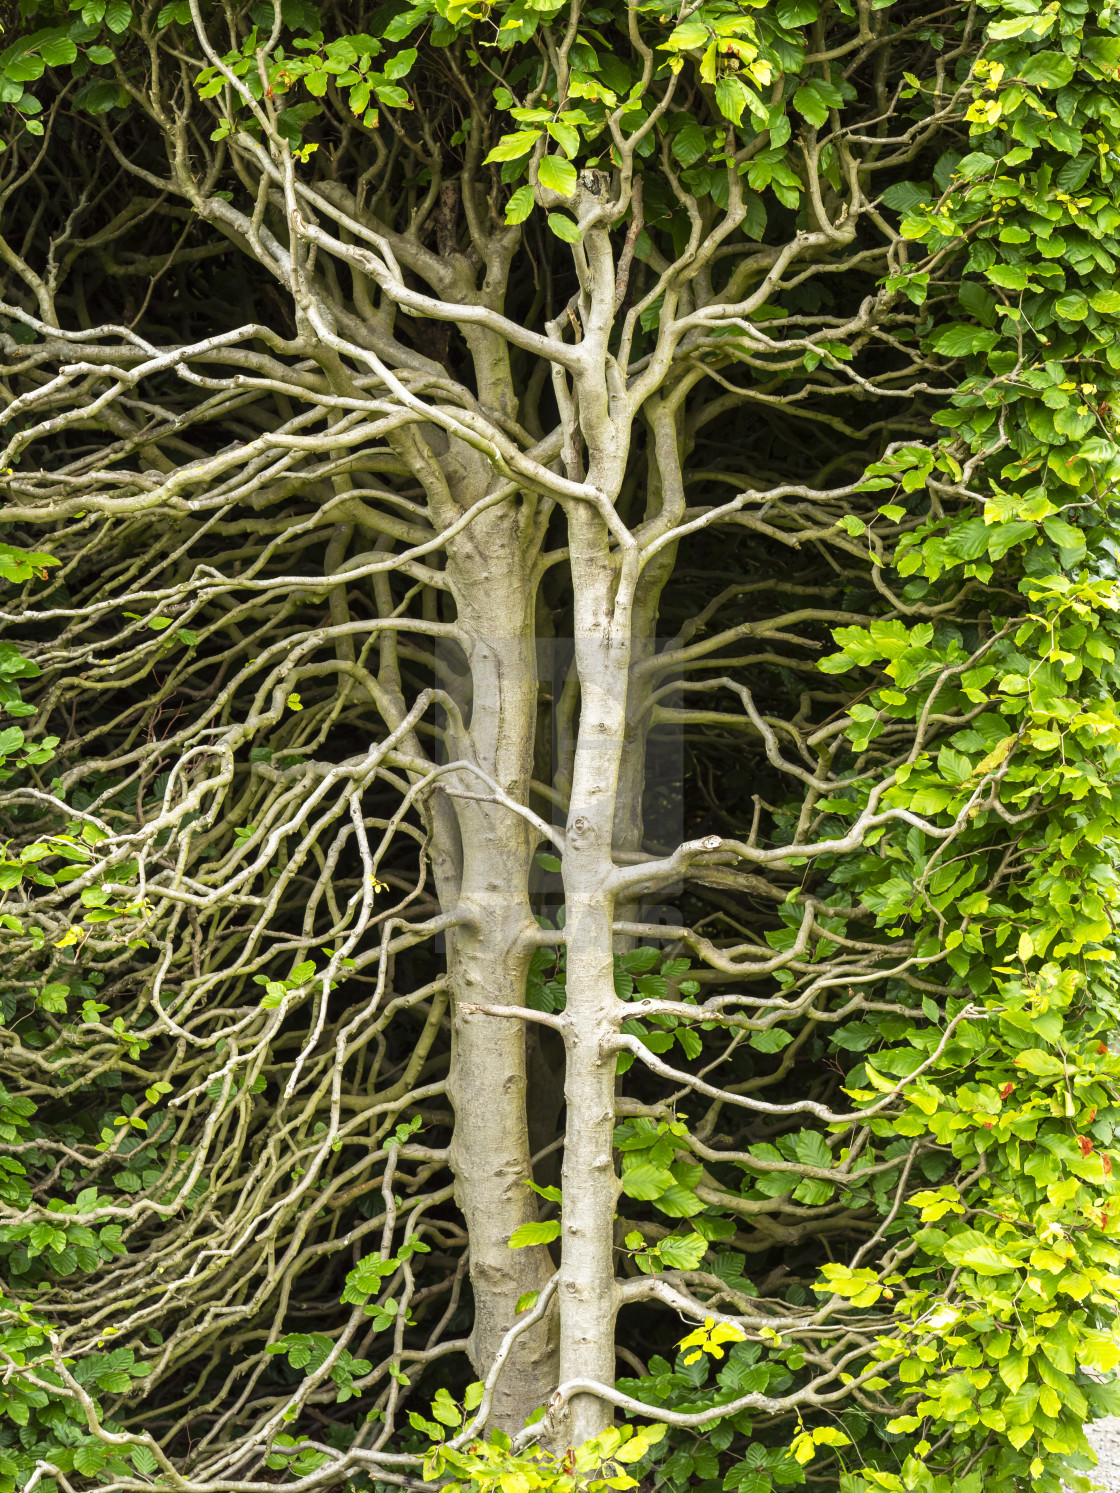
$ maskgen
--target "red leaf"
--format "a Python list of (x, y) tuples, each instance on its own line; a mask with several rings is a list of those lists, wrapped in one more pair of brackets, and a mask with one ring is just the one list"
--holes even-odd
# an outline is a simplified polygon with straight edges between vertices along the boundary
[(1099, 1055), (1107, 1055), (1109, 1051), (1107, 1045), (1103, 1043), (1099, 1043), (1096, 1050)]
[(1093, 1151), (1093, 1143), (1088, 1137), (1082, 1136), (1077, 1137), (1081, 1150), (1082, 1156), (1086, 1157)]
[(1101, 1152), (1101, 1157), (1104, 1174), (1106, 1176), (1112, 1176), (1112, 1162), (1110, 1156), (1106, 1153)]
[(1005, 1100), (1012, 1092), (1014, 1088), (1013, 1082), (1007, 1082), (1000, 1092), (1000, 1096), (1001, 1100)]

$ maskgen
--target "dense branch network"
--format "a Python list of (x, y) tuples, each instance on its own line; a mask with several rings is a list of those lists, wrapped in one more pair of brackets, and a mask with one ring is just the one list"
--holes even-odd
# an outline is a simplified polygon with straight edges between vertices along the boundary
[[(933, 53), (925, 14), (860, 7), (841, 44), (812, 31), (829, 109), (798, 136), (802, 166), (759, 222), (774, 134), (736, 135), (686, 69), (662, 70), (638, 10), (629, 19), (645, 114), (604, 109), (608, 154), (561, 199), (532, 163), (538, 203), (572, 213), (579, 242), (504, 220), (500, 168), (485, 161), (504, 127), (462, 40), (424, 55), (404, 111), (359, 123), (332, 81), (301, 156), (279, 110), (229, 57), (268, 67), (280, 21), (193, 10), (194, 27), (144, 11), (112, 68), (130, 107), (83, 118), (58, 91), (41, 142), (4, 155), (7, 540), (58, 560), (4, 598), (6, 636), (34, 666), (34, 733), (60, 737), (48, 766), (29, 766), (7, 793), (6, 998), (0, 1077), (39, 1106), (34, 1136), (12, 1141), (31, 1184), (3, 1210), (13, 1294), (48, 1271), (34, 1307), (50, 1325), (56, 1370), (106, 1448), (148, 1446), (155, 1478), (188, 1490), (263, 1489), (287, 1465), (302, 1489), (356, 1476), (413, 1486), (423, 1457), (407, 1422), (437, 1360), (487, 1385), (473, 1424), (592, 1401), (689, 1429), (744, 1414), (761, 1434), (842, 1402), (886, 1415), (881, 1312), (810, 1290), (832, 1247), (885, 1283), (918, 1248), (895, 1224), (908, 1191), (954, 1172), (948, 1147), (879, 1130), (976, 1008), (933, 974), (941, 946), (884, 933), (883, 905), (844, 894), (845, 856), (924, 845), (929, 875), (973, 854), (966, 832), (982, 809), (1007, 821), (982, 882), (992, 900), (1015, 883), (1028, 819), (1000, 799), (1014, 744), (985, 756), (952, 823), (903, 805), (896, 791), (916, 765), (983, 714), (953, 691), (994, 646), (990, 628), (931, 676), (917, 720), (876, 718), (853, 747), (859, 688), (818, 669), (833, 629), (969, 618), (972, 586), (904, 589), (881, 562), (925, 516), (880, 508), (866, 468), (931, 435), (929, 417), (951, 386), (914, 334), (921, 312), (898, 286), (924, 273), (933, 305), (960, 273), (943, 249), (916, 263), (881, 196), (910, 160), (952, 142), (967, 102), (969, 33)], [(565, 1274), (548, 1249), (561, 1159), (574, 1147), (576, 1051), (589, 1030), (624, 1078), (606, 1125), (622, 1158), (621, 1187), (565, 1160), (563, 1225), (607, 1232), (623, 1363), (672, 1343), (679, 1319), (731, 1324), (746, 1345), (784, 1347), (771, 1381), (695, 1411), (642, 1399), (642, 1380), (570, 1370)], [(518, 50), (482, 55), (530, 111), (569, 86), (579, 7)], [(843, 1092), (879, 1017), (907, 1029), (921, 1011), (947, 1012), (920, 1062), (857, 1105)], [(90, 1400), (80, 1367), (120, 1344), (145, 1374)], [(681, 115), (727, 134), (724, 158), (698, 180)], [(590, 1028), (580, 939), (605, 908), (607, 936)], [(909, 67), (931, 76), (930, 105), (912, 117), (882, 80)], [(969, 464), (957, 484), (931, 488), (934, 509), (971, 505)], [(606, 842), (588, 782), (611, 783)], [(150, 1485), (121, 1462), (111, 1487)], [(824, 1057), (833, 1033), (853, 1063)]]

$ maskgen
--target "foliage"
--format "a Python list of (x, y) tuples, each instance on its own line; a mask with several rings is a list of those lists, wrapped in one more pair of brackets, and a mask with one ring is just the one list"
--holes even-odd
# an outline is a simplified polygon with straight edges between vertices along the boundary
[(622, 1490), (637, 1486), (639, 1481), (624, 1470), (628, 1465), (641, 1462), (664, 1437), (665, 1426), (657, 1424), (636, 1429), (628, 1425), (609, 1428), (593, 1439), (558, 1456), (537, 1445), (515, 1452), (510, 1437), (496, 1428), (487, 1439), (470, 1440), (476, 1423), (466, 1419), (483, 1401), (484, 1386), (480, 1383), (469, 1386), (461, 1409), (446, 1390), (440, 1390), (431, 1405), (432, 1421), (412, 1412), (412, 1426), (429, 1437), (433, 1444), (422, 1465), (425, 1480), (436, 1481), (456, 1493), (468, 1488), (484, 1493), (523, 1493), (549, 1489), (559, 1493), (604, 1493), (605, 1489)]
[[(513, 1492), (629, 1487), (638, 1457), (669, 1491), (764, 1493), (819, 1478), (850, 1493), (1089, 1488), (1085, 1418), (1118, 1410), (1117, 1005), (1117, 438), (1120, 16), (1077, 0), (984, 0), (979, 12), (910, 3), (531, 4), (247, 7), (28, 4), (4, 54), (8, 448), (0, 696), (5, 783), (0, 1218), (5, 1488), (79, 1478), (208, 1490), (415, 1477)], [(628, 648), (626, 748), (649, 772), (618, 813), (608, 942), (590, 1021), (576, 768), (594, 731), (588, 652), (522, 694), (526, 654), (487, 674), (520, 625), (541, 645), (587, 629), (588, 554), (602, 562)], [(618, 1112), (607, 1117), (619, 1184), (592, 1196), (586, 1167), (547, 1165), (598, 1121), (594, 1105), (549, 1100), (549, 1041), (565, 1039), (570, 1085), (591, 1031)], [(595, 1235), (621, 1274), (603, 1329), (647, 1372), (615, 1381), (573, 1348), (578, 1240)], [(657, 732), (685, 735), (684, 835), (655, 834)], [(530, 1026), (530, 1086), (486, 1068), (470, 1031)], [(488, 1115), (520, 1102), (518, 1144), (487, 1168), (516, 1182), (482, 1194)], [(611, 1425), (567, 1450), (566, 1407), (591, 1399), (656, 1426)], [(521, 755), (512, 768), (487, 725), (488, 694)], [(511, 1379), (548, 1415), (517, 1426)], [(649, 907), (671, 886), (681, 923), (655, 922)], [(482, 1376), (460, 1399), (462, 1354)]]

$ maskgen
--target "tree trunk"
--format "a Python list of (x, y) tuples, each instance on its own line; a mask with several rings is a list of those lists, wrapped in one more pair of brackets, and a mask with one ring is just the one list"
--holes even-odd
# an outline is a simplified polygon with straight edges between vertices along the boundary
[[(476, 1305), (470, 1352), (477, 1374), (485, 1376), (516, 1317), (517, 1299), (544, 1286), (554, 1272), (546, 1246), (508, 1247), (514, 1229), (537, 1218), (537, 1199), (527, 1184), (532, 1175), (526, 1096), (526, 1036), (523, 1022), (463, 1010), (473, 1004), (523, 1006), (535, 924), (528, 896), (532, 860), (540, 832), (504, 805), (478, 801), (494, 792), (485, 780), (464, 770), (449, 778), (453, 797), (462, 848), (457, 910), (463, 921), (450, 938), (449, 967), (453, 997), (453, 1040), (449, 1094), (457, 1117), (451, 1150), (456, 1196), (470, 1236), (470, 1277)], [(537, 675), (532, 623), (534, 609), (533, 556), (525, 554), (513, 502), (483, 515), (452, 546), (448, 570), (465, 642), (470, 686), (464, 737), (449, 736), (448, 753), (473, 762), (518, 803), (528, 803), (537, 708)], [(497, 1387), (492, 1420), (509, 1434), (521, 1429), (531, 1411), (545, 1402), (557, 1382), (557, 1324), (553, 1313), (519, 1337)]]
[[(564, 862), (567, 946), (566, 1100), (568, 1114), (579, 1116), (579, 1126), (569, 1126), (563, 1167), (564, 1245), (560, 1287), (561, 1341), (560, 1380), (591, 1379), (609, 1385), (614, 1378), (614, 1323), (617, 1307), (612, 1225), (619, 1188), (612, 1155), (616, 1058), (611, 1044), (618, 1025), (613, 975), (612, 850), (619, 770), (625, 742), (630, 610), (611, 559), (607, 529), (599, 516), (583, 506), (569, 512), (575, 609), (575, 654), (581, 686), (581, 710)], [(571, 1399), (558, 1439), (576, 1446), (610, 1423), (611, 1407), (594, 1395), (580, 1394)]]

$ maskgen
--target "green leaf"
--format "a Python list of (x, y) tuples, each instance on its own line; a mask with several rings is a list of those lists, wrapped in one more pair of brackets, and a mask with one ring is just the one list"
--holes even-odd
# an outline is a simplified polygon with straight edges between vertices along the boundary
[(43, 74), (45, 65), (42, 58), (34, 55), (25, 55), (11, 61), (4, 70), (5, 76), (12, 81), (21, 83), (39, 79)]
[(128, 0), (108, 0), (104, 15), (105, 23), (110, 31), (116, 34), (124, 32), (132, 20), (132, 7)]
[[(39, 49), (41, 57), (46, 64), (53, 67), (71, 65), (77, 58), (77, 47), (69, 37), (59, 36), (43, 41)], [(36, 561), (57, 564), (57, 561), (45, 556), (27, 557)]]
[(769, 112), (762, 104), (757, 94), (745, 84), (737, 74), (731, 74), (719, 79), (715, 92), (717, 105), (724, 117), (736, 124), (741, 122), (744, 108), (749, 108), (752, 114), (760, 118), (764, 125), (768, 122)]
[[(781, 111), (780, 107), (776, 110), (771, 110), (770, 119), (770, 143), (773, 148), (778, 148), (786, 144), (791, 137), (792, 129), (788, 115)], [(743, 225), (748, 237), (755, 237), (748, 222)]]
[(542, 131), (538, 129), (531, 129), (512, 133), (503, 137), (493, 148), (485, 158), (484, 164), (514, 160), (527, 155), (536, 141), (541, 137)]
[(39, 1000), (44, 1009), (57, 1013), (64, 1013), (67, 1009), (67, 1001), (70, 993), (68, 985), (60, 983), (47, 983), (40, 993)]
[(953, 323), (938, 330), (931, 340), (933, 348), (937, 351), (951, 357), (958, 357), (992, 348), (998, 340), (998, 334), (993, 331), (965, 323)]
[(562, 1202), (562, 1192), (559, 1187), (548, 1185), (543, 1186), (527, 1179), (525, 1185), (540, 1196), (557, 1203)]
[(887, 187), (882, 194), (881, 201), (888, 207), (900, 212), (908, 212), (919, 205), (931, 202), (932, 194), (930, 188), (922, 184), (907, 182), (900, 182)]
[(669, 1217), (680, 1218), (688, 1218), (704, 1211), (705, 1206), (692, 1190), (679, 1183), (675, 1183), (654, 1200), (655, 1206)]
[(94, 1379), (99, 1388), (110, 1393), (118, 1394), (127, 1392), (131, 1385), (128, 1373), (110, 1371), (97, 1374)]
[(96, 80), (84, 86), (74, 97), (74, 108), (94, 115), (106, 113), (117, 105), (120, 95), (120, 89), (114, 81)]
[(578, 225), (570, 218), (563, 214), (557, 213), (548, 213), (547, 222), (550, 229), (558, 238), (570, 243), (580, 243), (581, 235)]
[(578, 130), (573, 126), (558, 122), (549, 122), (546, 127), (548, 133), (561, 147), (567, 157), (571, 158), (575, 156), (580, 146), (580, 135)]
[[(73, 1454), (74, 1464), (78, 1471), (88, 1477), (96, 1475), (102, 1468), (108, 1456), (108, 1451), (99, 1443), (94, 1441), (77, 1447)], [(126, 1377), (124, 1388), (128, 1389), (128, 1382)]]
[(1064, 1073), (1064, 1066), (1058, 1057), (1047, 1051), (1037, 1048), (1027, 1048), (1019, 1053), (1014, 1060), (1015, 1066), (1039, 1077), (1054, 1077)]
[(1028, 58), (1019, 71), (1018, 75), (1021, 80), (1035, 87), (1060, 88), (1069, 83), (1073, 75), (1074, 65), (1072, 59), (1062, 53), (1050, 51), (1038, 53)]
[(965, 782), (971, 775), (972, 771), (971, 760), (963, 754), (955, 751), (949, 746), (945, 745), (939, 750), (937, 759), (939, 772), (951, 782), (957, 784)]
[(1089, 311), (1089, 303), (1085, 296), (1077, 292), (1057, 297), (1054, 303), (1054, 310), (1057, 315), (1065, 319), (1079, 321), (1085, 319)]
[(703, 129), (690, 113), (680, 116), (681, 121), (675, 129), (671, 138), (671, 155), (684, 167), (690, 167), (708, 151), (707, 138)]
[(416, 48), (409, 48), (388, 59), (384, 67), (384, 73), (387, 78), (395, 81), (407, 76), (415, 62), (418, 54)]
[(547, 1244), (560, 1237), (561, 1225), (559, 1220), (529, 1222), (521, 1225), (512, 1232), (507, 1247), (514, 1249)]
[(981, 176), (985, 176), (996, 167), (996, 155), (990, 155), (985, 151), (972, 151), (957, 164), (957, 175), (962, 176), (967, 181), (974, 181)]
[(621, 1181), (622, 1191), (629, 1197), (640, 1200), (651, 1200), (656, 1199), (673, 1187), (675, 1180), (668, 1168), (648, 1162), (642, 1162), (632, 1167), (624, 1168)]
[(431, 8), (426, 5), (420, 5), (406, 10), (393, 18), (385, 28), (383, 34), (386, 40), (393, 41), (403, 40), (423, 21), (431, 19)]
[(830, 109), (839, 107), (842, 102), (842, 97), (836, 87), (821, 80), (814, 80), (804, 84), (795, 91), (793, 98), (793, 105), (812, 127), (819, 128), (827, 121)]
[(1042, 29), (1047, 29), (1047, 23), (1038, 14), (1031, 14), (991, 23), (986, 27), (988, 36), (993, 40), (1003, 40), (1022, 35), (1038, 26)]
[(749, 1462), (744, 1461), (735, 1465), (725, 1474), (722, 1486), (726, 1493), (770, 1493), (772, 1486), (771, 1474), (762, 1467)]
[(1004, 288), (1015, 290), (1022, 290), (1028, 286), (1028, 274), (1026, 268), (1020, 265), (996, 264), (985, 272), (990, 282)]
[(698, 1269), (707, 1251), (708, 1243), (700, 1234), (694, 1232), (684, 1236), (669, 1235), (661, 1240), (657, 1250), (663, 1264), (671, 1269), (690, 1270)]
[[(538, 181), (543, 188), (554, 191), (563, 196), (570, 196), (575, 193), (577, 182), (577, 173), (571, 162), (557, 156), (543, 156), (538, 165)], [(577, 238), (568, 240), (572, 242), (578, 241), (578, 229)], [(557, 234), (563, 238), (565, 234)]]
[(403, 89), (391, 84), (374, 81), (374, 91), (379, 102), (388, 107), (396, 107), (403, 108), (408, 106), (410, 102), (407, 92)]
[(983, 1275), (1003, 1274), (1015, 1267), (1015, 1261), (991, 1246), (985, 1245), (964, 1252), (958, 1255), (952, 1254), (946, 1248), (946, 1257)]
[(154, 1473), (158, 1466), (157, 1458), (149, 1447), (142, 1445), (134, 1445), (128, 1448), (128, 1454), (133, 1465), (140, 1473), (147, 1475)]
[[(634, 975), (641, 975), (651, 971), (661, 958), (661, 952), (653, 947), (644, 946), (626, 952), (621, 957), (622, 967), (628, 972)], [(686, 960), (684, 968), (688, 967)]]
[(1043, 520), (1043, 528), (1048, 536), (1065, 552), (1069, 552), (1075, 561), (1086, 553), (1086, 541), (1084, 533), (1079, 529), (1056, 516), (1050, 515)]
[(983, 323), (985, 327), (990, 327), (995, 323), (996, 297), (989, 288), (977, 282), (966, 280), (961, 285), (958, 292), (958, 299), (963, 310), (973, 318)]
[(988, 543), (988, 553), (993, 560), (1001, 559), (1014, 545), (1034, 539), (1037, 532), (1034, 524), (1024, 521), (1017, 521), (993, 527)]
[(693, 19), (684, 21), (676, 26), (666, 42), (661, 45), (662, 50), (678, 51), (693, 50), (706, 46), (710, 35), (708, 27), (701, 22)]
[(505, 222), (510, 225), (519, 224), (529, 217), (534, 205), (534, 196), (533, 189), (529, 184), (525, 184), (513, 192), (506, 206), (505, 213)]
[(819, 12), (818, 0), (778, 0), (775, 10), (776, 17), (780, 25), (790, 27), (808, 25), (817, 19)]
[(802, 1131), (797, 1135), (796, 1148), (797, 1160), (806, 1165), (811, 1165), (819, 1169), (830, 1169), (833, 1164), (833, 1155), (823, 1136), (817, 1131)]
[(779, 1026), (773, 1026), (766, 1030), (753, 1032), (749, 1039), (749, 1045), (754, 1049), (763, 1053), (773, 1053), (783, 1050), (793, 1039), (790, 1033)]
[(433, 1417), (442, 1424), (449, 1427), (457, 1427), (461, 1425), (463, 1420), (463, 1414), (459, 1407), (454, 1401), (446, 1387), (441, 1386), (437, 1391), (434, 1399), (431, 1404), (431, 1409)]

